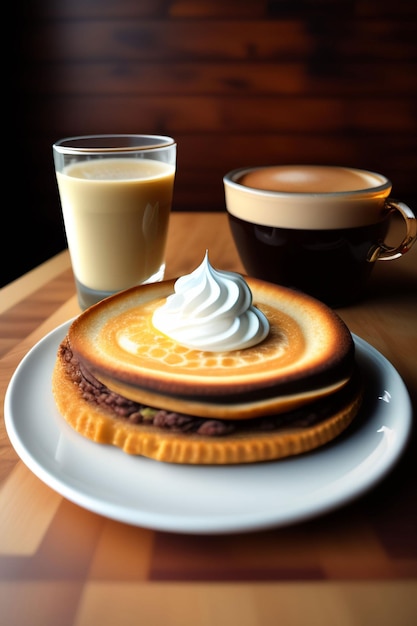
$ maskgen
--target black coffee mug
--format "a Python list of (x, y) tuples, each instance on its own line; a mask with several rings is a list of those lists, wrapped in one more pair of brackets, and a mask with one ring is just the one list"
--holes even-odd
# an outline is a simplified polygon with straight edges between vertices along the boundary
[[(231, 230), (239, 254), (246, 271), (249, 275), (304, 291), (333, 307), (345, 306), (354, 302), (362, 297), (375, 262), (379, 260), (392, 260), (405, 254), (417, 238), (417, 221), (411, 209), (403, 203), (388, 198), (393, 185), (384, 175), (364, 170), (331, 166), (289, 166), (241, 168), (228, 173), (224, 178), (225, 197)], [(384, 242), (393, 213), (399, 213), (406, 223), (406, 235), (398, 247), (389, 247)]]

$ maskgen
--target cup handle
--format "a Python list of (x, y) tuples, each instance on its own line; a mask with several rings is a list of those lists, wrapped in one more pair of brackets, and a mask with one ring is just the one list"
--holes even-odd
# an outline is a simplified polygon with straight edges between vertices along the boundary
[(382, 242), (371, 250), (368, 257), (368, 262), (373, 262), (377, 260), (392, 260), (398, 258), (407, 252), (411, 247), (417, 238), (417, 220), (413, 212), (405, 203), (393, 200), (386, 200), (385, 207), (389, 213), (399, 212), (406, 224), (406, 234), (401, 243), (396, 247), (390, 247)]

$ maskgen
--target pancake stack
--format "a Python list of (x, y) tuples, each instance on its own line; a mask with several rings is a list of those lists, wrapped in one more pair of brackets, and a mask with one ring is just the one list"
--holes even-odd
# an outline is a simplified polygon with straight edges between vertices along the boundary
[(193, 349), (183, 346), (156, 329), (152, 322), (153, 313), (174, 291), (174, 280), (132, 288), (109, 298), (88, 309), (73, 321), (58, 351), (52, 382), (53, 392), (58, 409), (67, 422), (79, 433), (95, 442), (117, 446), (127, 453), (172, 463), (193, 464), (231, 464), (267, 461), (305, 453), (328, 443), (344, 431), (358, 413), (362, 396), (360, 379), (355, 362), (354, 345), (350, 332), (336, 313), (322, 303), (302, 293), (246, 277), (255, 305), (267, 317), (270, 327), (268, 335), (260, 344), (241, 350), (213, 352)]

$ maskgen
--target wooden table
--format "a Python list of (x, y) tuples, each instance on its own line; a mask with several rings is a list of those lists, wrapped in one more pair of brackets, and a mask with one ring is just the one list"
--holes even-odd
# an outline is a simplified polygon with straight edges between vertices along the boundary
[[(334, 626), (409, 625), (417, 623), (417, 528), (416, 433), (393, 471), (368, 494), (332, 513), (291, 526), (258, 532), (227, 535), (190, 535), (156, 531), (116, 522), (78, 507), (49, 488), (27, 469), (10, 444), (2, 418), (0, 426), (0, 623), (9, 626), (30, 626), (152, 625), (257, 626), (283, 624), (330, 624)], [(417, 408), (417, 246), (395, 263), (377, 263), (366, 300), (354, 306), (337, 310), (352, 330), (386, 356), (402, 376)], [(50, 330), (79, 313), (68, 253), (64, 252), (0, 290), (0, 375), (2, 399), (14, 370), (27, 351)], [(173, 213), (167, 252), (167, 278), (189, 272), (200, 263), (207, 248), (214, 267), (243, 271), (230, 236), (225, 213)]]

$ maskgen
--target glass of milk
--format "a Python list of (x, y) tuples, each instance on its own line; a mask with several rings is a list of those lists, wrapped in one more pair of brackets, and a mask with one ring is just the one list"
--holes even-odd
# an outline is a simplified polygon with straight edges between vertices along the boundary
[(54, 163), (67, 241), (75, 279), (80, 307), (85, 309), (104, 298), (132, 286), (159, 281), (164, 278), (166, 241), (172, 200), (176, 167), (176, 142), (170, 137), (154, 135), (127, 135), (97, 135), (72, 137), (59, 140), (53, 146)]

